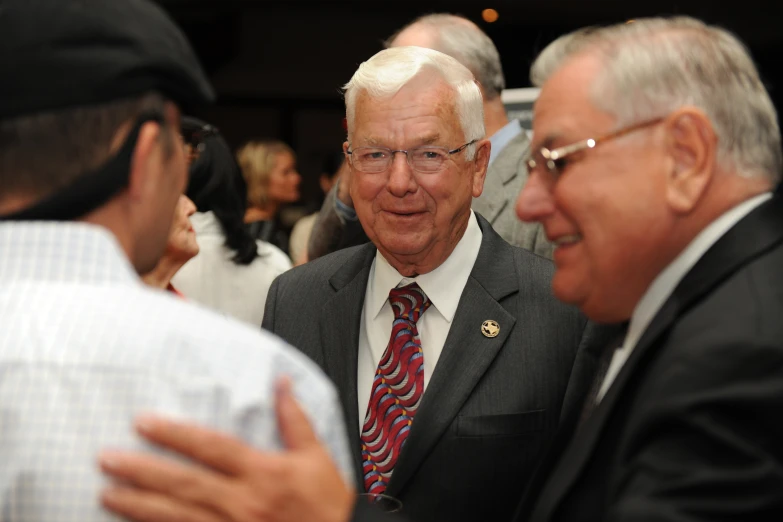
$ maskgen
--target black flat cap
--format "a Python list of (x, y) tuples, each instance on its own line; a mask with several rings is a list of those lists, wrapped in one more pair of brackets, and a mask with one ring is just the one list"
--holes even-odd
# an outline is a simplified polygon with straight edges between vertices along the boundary
[(209, 103), (214, 97), (214, 93), (189, 43), (181, 31), (160, 7), (146, 0), (1, 0), (0, 5), (0, 120), (29, 114), (112, 101), (156, 91), (184, 107)]

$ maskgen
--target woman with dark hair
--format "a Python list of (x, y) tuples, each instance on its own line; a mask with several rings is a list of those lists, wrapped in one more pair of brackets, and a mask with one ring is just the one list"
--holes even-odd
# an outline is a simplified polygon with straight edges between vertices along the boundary
[(171, 282), (190, 299), (254, 325), (261, 325), (267, 293), (275, 277), (291, 267), (290, 259), (278, 248), (268, 243), (254, 239), (245, 226), (244, 219), (247, 203), (247, 187), (235, 158), (226, 142), (214, 127), (193, 118), (183, 118), (182, 130), (185, 142), (194, 144), (191, 152), (190, 179), (186, 194), (196, 205), (197, 211), (191, 218), (200, 250), (199, 254), (182, 267)]

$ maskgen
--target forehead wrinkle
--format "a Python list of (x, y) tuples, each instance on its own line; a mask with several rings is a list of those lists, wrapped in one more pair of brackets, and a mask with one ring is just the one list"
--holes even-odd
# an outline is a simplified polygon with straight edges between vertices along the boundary
[[(435, 132), (433, 133), (427, 133), (419, 136), (419, 137), (409, 140), (405, 140), (413, 147), (427, 146), (435, 144), (439, 142), (441, 138), (440, 132)], [(360, 140), (364, 145), (362, 146), (381, 147), (388, 147), (385, 141), (375, 136), (369, 136)]]

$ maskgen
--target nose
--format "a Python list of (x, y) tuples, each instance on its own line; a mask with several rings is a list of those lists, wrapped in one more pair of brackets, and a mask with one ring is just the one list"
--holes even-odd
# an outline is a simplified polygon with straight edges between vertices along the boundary
[(392, 163), (389, 168), (389, 177), (387, 183), (388, 190), (396, 197), (402, 197), (409, 192), (415, 192), (417, 186), (416, 181), (411, 168), (407, 162), (407, 158), (404, 152), (394, 153)]
[(516, 204), (516, 211), (517, 215), (522, 221), (531, 222), (541, 221), (554, 212), (554, 205), (550, 189), (543, 180), (541, 175), (534, 171), (530, 175), (519, 195)]
[(189, 217), (196, 212), (197, 208), (193, 201), (185, 195), (182, 195), (181, 198), (183, 198), (183, 202), (186, 214)]

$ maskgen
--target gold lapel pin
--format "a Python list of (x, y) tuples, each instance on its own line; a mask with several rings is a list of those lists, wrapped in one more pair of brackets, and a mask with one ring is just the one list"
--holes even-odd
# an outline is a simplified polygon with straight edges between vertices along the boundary
[(484, 336), (490, 338), (494, 338), (499, 334), (500, 328), (499, 324), (493, 320), (487, 320), (483, 322), (481, 327), (481, 331)]

